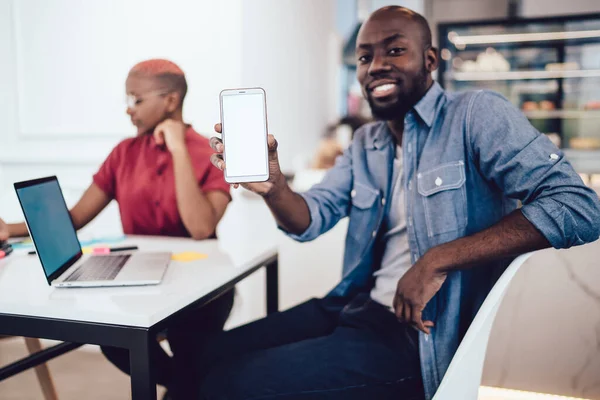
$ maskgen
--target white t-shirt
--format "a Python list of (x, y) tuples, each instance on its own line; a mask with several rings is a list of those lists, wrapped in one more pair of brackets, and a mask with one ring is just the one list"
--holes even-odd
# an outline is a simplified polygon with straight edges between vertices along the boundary
[(375, 283), (370, 295), (373, 300), (389, 308), (393, 308), (393, 301), (398, 281), (412, 265), (411, 261), (405, 211), (405, 192), (403, 188), (403, 179), (402, 150), (401, 146), (396, 146), (396, 155), (394, 160), (393, 175), (394, 182), (390, 207), (384, 221), (386, 232), (383, 236), (384, 250), (380, 268), (374, 272)]

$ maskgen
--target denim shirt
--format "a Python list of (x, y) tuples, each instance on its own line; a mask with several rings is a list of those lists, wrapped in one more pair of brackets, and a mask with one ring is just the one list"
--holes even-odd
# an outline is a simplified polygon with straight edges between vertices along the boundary
[[(522, 203), (521, 212), (547, 239), (554, 248), (565, 248), (597, 240), (600, 230), (600, 202), (595, 192), (585, 186), (564, 155), (547, 137), (535, 130), (521, 112), (500, 95), (490, 91), (447, 93), (435, 82), (427, 93), (406, 116), (402, 146), (404, 165), (404, 190), (411, 257), (413, 264), (432, 247), (478, 232), (495, 224)], [(352, 143), (321, 182), (302, 195), (310, 209), (311, 223), (302, 235), (289, 235), (298, 241), (309, 241), (329, 230), (342, 218), (349, 216), (349, 224), (346, 238), (342, 280), (329, 295), (348, 296), (370, 290), (373, 285), (373, 271), (379, 267), (382, 254), (380, 227), (391, 201), (392, 174), (395, 146), (391, 133), (384, 122), (376, 122), (364, 126), (356, 133)], [(427, 305), (422, 318), (436, 323), (429, 336), (420, 332), (419, 345), (422, 374), (427, 400), (433, 397), (465, 332), (492, 286), (510, 262), (506, 261), (449, 273), (443, 286)]]

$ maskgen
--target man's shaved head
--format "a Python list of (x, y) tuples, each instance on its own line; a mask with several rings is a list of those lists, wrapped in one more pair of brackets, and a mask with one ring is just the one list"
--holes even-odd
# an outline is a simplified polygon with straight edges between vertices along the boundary
[(426, 49), (432, 46), (432, 36), (429, 24), (425, 18), (420, 14), (410, 9), (400, 6), (387, 6), (377, 10), (371, 14), (365, 23), (371, 20), (377, 20), (381, 18), (405, 18), (410, 21), (414, 22), (415, 26), (418, 30), (423, 45), (423, 49)]
[(128, 75), (135, 75), (147, 77), (154, 79), (158, 82), (161, 88), (167, 91), (178, 93), (180, 98), (180, 104), (182, 104), (187, 92), (187, 82), (183, 70), (173, 62), (165, 59), (152, 59), (143, 61), (133, 66)]

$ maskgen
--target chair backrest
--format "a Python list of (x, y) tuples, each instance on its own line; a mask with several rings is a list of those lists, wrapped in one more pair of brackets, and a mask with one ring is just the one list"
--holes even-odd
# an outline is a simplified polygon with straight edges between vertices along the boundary
[(456, 399), (467, 400), (477, 400), (490, 332), (500, 304), (513, 278), (526, 260), (530, 257), (532, 253), (527, 253), (516, 258), (505, 271), (489, 293), (460, 344), (442, 381), (435, 395), (433, 400), (452, 400)]

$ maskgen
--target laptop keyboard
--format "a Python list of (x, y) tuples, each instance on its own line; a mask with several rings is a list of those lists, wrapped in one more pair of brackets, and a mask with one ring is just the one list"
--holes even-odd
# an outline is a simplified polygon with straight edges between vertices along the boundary
[(68, 277), (65, 281), (96, 281), (113, 280), (121, 270), (124, 265), (131, 256), (132, 255), (112, 255), (108, 256), (95, 256), (91, 257), (87, 260)]

